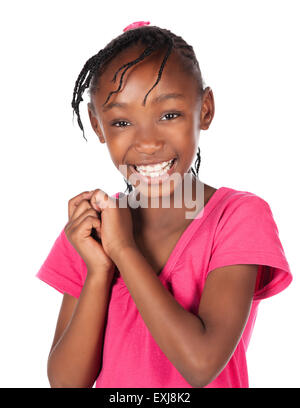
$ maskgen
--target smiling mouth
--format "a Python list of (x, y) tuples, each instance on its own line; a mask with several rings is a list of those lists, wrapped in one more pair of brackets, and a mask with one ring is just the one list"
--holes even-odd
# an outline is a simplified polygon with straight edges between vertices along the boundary
[(161, 180), (167, 178), (172, 172), (175, 166), (176, 161), (177, 163), (177, 158), (176, 158), (171, 159), (171, 160), (155, 164), (156, 165), (140, 165), (142, 166), (131, 165), (129, 166), (133, 169), (134, 173), (141, 175), (142, 177), (148, 181), (151, 180)]

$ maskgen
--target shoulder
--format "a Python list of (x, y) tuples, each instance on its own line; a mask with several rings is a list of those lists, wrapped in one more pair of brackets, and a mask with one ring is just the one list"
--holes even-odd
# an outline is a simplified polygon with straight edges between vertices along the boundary
[(243, 200), (254, 200), (262, 202), (266, 204), (268, 204), (266, 200), (260, 196), (252, 192), (243, 190), (238, 190), (233, 188), (227, 187), (223, 187), (223, 188), (226, 192), (226, 198), (228, 202), (233, 203)]
[(222, 216), (228, 217), (234, 214), (253, 215), (258, 214), (270, 211), (270, 207), (267, 201), (258, 195), (254, 193), (247, 191), (237, 190), (232, 188), (226, 187), (222, 187), (225, 191), (222, 202)]
[(215, 214), (214, 231), (214, 241), (219, 242), (220, 239), (227, 241), (227, 246), (231, 240), (233, 245), (238, 246), (236, 241), (242, 240), (253, 241), (259, 238), (259, 240), (265, 239), (265, 235), (276, 232), (277, 228), (269, 204), (261, 197), (249, 191), (242, 191), (229, 188), (225, 188), (224, 194), (218, 207), (219, 207)]

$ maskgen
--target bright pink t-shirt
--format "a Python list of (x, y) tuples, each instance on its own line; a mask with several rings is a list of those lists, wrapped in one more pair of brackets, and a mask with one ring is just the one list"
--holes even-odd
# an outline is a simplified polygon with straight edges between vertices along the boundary
[[(285, 289), (292, 282), (292, 275), (278, 234), (278, 230), (268, 203), (255, 194), (226, 187), (220, 187), (213, 195), (205, 206), (182, 234), (158, 278), (180, 305), (197, 316), (201, 295), (209, 272), (223, 266), (237, 264), (259, 264), (257, 279), (250, 313), (241, 338), (232, 356), (223, 370), (206, 388), (249, 388), (246, 353), (256, 317), (259, 303), (263, 299), (274, 295)], [(113, 284), (108, 309), (107, 324), (104, 338), (102, 370), (96, 381), (96, 388), (192, 388), (160, 349), (144, 322), (118, 270)], [(78, 298), (84, 283), (87, 271), (85, 263), (69, 242), (62, 230), (44, 263), (36, 276), (62, 293), (67, 293)]]

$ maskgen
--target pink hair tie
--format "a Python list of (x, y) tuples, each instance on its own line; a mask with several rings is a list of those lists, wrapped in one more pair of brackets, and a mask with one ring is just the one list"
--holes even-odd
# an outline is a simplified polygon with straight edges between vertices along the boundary
[(145, 25), (149, 25), (150, 23), (149, 21), (145, 22), (147, 21), (137, 21), (139, 22), (135, 22), (129, 25), (123, 29), (123, 33), (124, 32), (128, 30), (134, 29)]

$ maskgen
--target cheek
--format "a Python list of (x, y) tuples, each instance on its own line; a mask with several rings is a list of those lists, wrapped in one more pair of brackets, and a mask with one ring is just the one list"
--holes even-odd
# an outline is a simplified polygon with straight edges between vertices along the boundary
[(194, 153), (196, 150), (197, 143), (197, 139), (193, 133), (189, 132), (185, 132), (185, 133), (180, 136), (182, 137), (178, 137), (175, 142), (176, 144), (176, 149), (177, 149), (179, 154), (180, 154), (187, 160), (191, 159), (194, 155)]
[(193, 145), (195, 142), (197, 138), (197, 132), (195, 132), (195, 128), (194, 123), (192, 120), (187, 120), (183, 122), (182, 122), (177, 126), (172, 129), (170, 128), (169, 130), (170, 134), (168, 134), (168, 140), (172, 141), (173, 142), (182, 150), (182, 146), (188, 144)]
[(110, 136), (106, 138), (106, 143), (112, 160), (116, 167), (118, 164), (123, 162), (123, 158), (126, 151), (126, 147), (123, 140), (119, 137), (114, 137)]
[(119, 172), (128, 180), (129, 172), (128, 166), (124, 164), (126, 152), (128, 151), (128, 146), (125, 146), (123, 142), (122, 144), (120, 141), (113, 140), (115, 141), (110, 141), (107, 145), (110, 155), (112, 161)]

